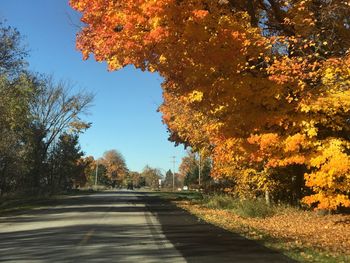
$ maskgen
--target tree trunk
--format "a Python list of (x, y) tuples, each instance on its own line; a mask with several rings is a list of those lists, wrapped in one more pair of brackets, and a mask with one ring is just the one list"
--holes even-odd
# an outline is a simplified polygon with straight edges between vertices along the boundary
[(270, 195), (269, 190), (265, 190), (265, 199), (266, 205), (270, 206), (271, 204)]

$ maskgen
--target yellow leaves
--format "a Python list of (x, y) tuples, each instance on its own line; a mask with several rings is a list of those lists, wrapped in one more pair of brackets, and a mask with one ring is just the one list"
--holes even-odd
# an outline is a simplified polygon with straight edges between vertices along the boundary
[(227, 107), (222, 105), (219, 106), (211, 110), (211, 112), (213, 115), (217, 115), (224, 112)]
[(111, 71), (117, 70), (122, 68), (123, 66), (118, 60), (116, 57), (113, 57), (107, 61), (108, 65), (108, 69)]
[(317, 136), (317, 131), (319, 130), (315, 127), (312, 127), (308, 128), (306, 132), (307, 132), (307, 135), (311, 138)]
[(159, 62), (161, 63), (165, 63), (167, 61), (166, 57), (162, 54), (159, 58)]
[(328, 67), (324, 70), (324, 74), (322, 80), (323, 84), (326, 85), (332, 84), (334, 82), (335, 72), (333, 68), (329, 67)]
[(190, 102), (201, 102), (203, 98), (203, 92), (195, 90), (194, 91), (190, 93), (187, 97), (187, 100)]
[(151, 21), (150, 24), (152, 28), (156, 28), (160, 26), (161, 22), (161, 18), (159, 17), (155, 17), (150, 20)]
[(75, 9), (81, 12), (85, 10), (83, 9), (85, 9), (87, 5), (87, 1), (77, 0), (70, 0), (69, 3), (69, 5), (73, 7)]
[(346, 61), (336, 60), (329, 60), (325, 66), (325, 68), (323, 72), (322, 81), (323, 85), (330, 87), (332, 87), (332, 91), (337, 91), (335, 90), (341, 91), (344, 89), (348, 89), (350, 85), (350, 65), (347, 63), (343, 63)]
[(311, 173), (305, 175), (306, 185), (314, 190), (315, 194), (304, 198), (303, 201), (308, 204), (317, 204), (317, 209), (328, 209), (332, 210), (337, 209), (337, 207), (341, 205), (346, 207), (350, 207), (350, 198), (344, 193), (349, 192), (350, 178), (350, 158), (344, 151), (348, 145), (344, 141), (337, 139), (329, 139), (327, 143), (321, 146), (318, 153), (310, 161), (310, 166), (318, 168)]
[(302, 130), (309, 138), (313, 138), (313, 137), (317, 136), (318, 132), (318, 129), (314, 126), (316, 126), (316, 122), (315, 120), (312, 120), (308, 121), (301, 121), (301, 124)]
[(156, 72), (156, 68), (152, 65), (148, 65), (148, 68), (147, 68), (149, 72), (153, 72), (151, 73)]

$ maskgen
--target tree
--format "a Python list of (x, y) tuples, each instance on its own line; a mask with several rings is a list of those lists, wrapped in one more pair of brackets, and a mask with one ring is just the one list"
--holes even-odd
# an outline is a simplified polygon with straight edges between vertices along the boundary
[[(97, 185), (111, 186), (116, 183), (112, 181), (112, 180), (108, 175), (106, 166), (98, 160), (95, 162), (95, 166), (98, 166), (97, 171), (97, 175), (95, 173), (95, 176), (97, 176), (97, 181), (96, 180)], [(96, 177), (94, 177), (94, 181), (96, 178)], [(94, 183), (95, 185), (95, 180)]]
[(90, 186), (94, 185), (95, 181), (96, 171), (96, 161), (95, 161), (93, 156), (89, 156), (85, 157), (82, 157), (79, 161), (79, 165), (83, 167), (83, 171), (81, 177), (81, 178), (86, 178), (81, 180), (84, 181), (79, 185), (84, 186), (86, 183), (89, 187)]
[(29, 110), (29, 102), (31, 89), (31, 85), (27, 78), (23, 76), (17, 79), (7, 79), (4, 75), (0, 75), (0, 98), (1, 102), (0, 107), (0, 181), (0, 194), (11, 190), (15, 190), (19, 185), (23, 184), (24, 180), (23, 176), (28, 168), (30, 168), (29, 155), (29, 150), (27, 146), (26, 139), (30, 132), (29, 128), (31, 120)]
[(76, 182), (80, 181), (80, 177), (83, 171), (84, 167), (79, 165), (79, 161), (83, 154), (80, 149), (78, 142), (78, 136), (65, 133), (63, 133), (59, 138), (58, 142), (50, 156), (49, 164), (51, 169), (51, 171), (48, 183), (52, 193), (60, 190), (64, 190), (71, 189)]
[(160, 170), (156, 168), (153, 168), (147, 165), (148, 166), (145, 166), (141, 174), (141, 175), (145, 180), (145, 186), (147, 186), (155, 189), (159, 187), (159, 179), (163, 178), (162, 177), (162, 174)]
[[(130, 180), (130, 181), (134, 187), (139, 188), (143, 186), (145, 186), (144, 178), (142, 177), (141, 173), (133, 171), (132, 171), (128, 173), (128, 180)], [(128, 183), (129, 182), (126, 182), (126, 186)]]
[(163, 187), (170, 188), (172, 188), (173, 184), (173, 174), (171, 170), (170, 169), (166, 172), (165, 177), (165, 178), (163, 182)]
[[(78, 177), (77, 173), (70, 170), (73, 166), (77, 168), (75, 163), (78, 157), (73, 154), (77, 146), (78, 134), (92, 125), (80, 119), (92, 103), (93, 95), (83, 92), (72, 93), (73, 86), (63, 81), (57, 82), (50, 76), (44, 76), (28, 72), (26, 68), (27, 63), (25, 59), (27, 51), (22, 43), (22, 38), (19, 32), (13, 28), (0, 23), (0, 141), (0, 194), (12, 192), (22, 192), (29, 191), (38, 194), (48, 190), (52, 191), (60, 190), (64, 184), (68, 185), (70, 180), (83, 182)], [(66, 169), (67, 174), (61, 174)], [(61, 170), (57, 170), (59, 166)]]
[[(274, 178), (275, 171), (293, 171), (299, 178), (304, 176), (305, 185), (300, 184), (300, 188), (307, 187), (314, 193), (303, 201), (319, 208), (335, 209), (341, 206), (350, 206), (348, 179), (348, 159), (349, 127), (350, 75), (349, 64), (350, 34), (349, 5), (344, 1), (307, 0), (303, 1), (244, 1), (200, 0), (180, 1), (174, 0), (106, 1), (70, 0), (71, 6), (82, 13), (82, 20), (86, 25), (77, 37), (77, 48), (81, 50), (85, 59), (92, 53), (98, 61), (106, 61), (110, 70), (117, 70), (131, 63), (142, 70), (157, 71), (164, 78), (163, 87), (164, 104), (160, 108), (164, 115), (163, 120), (169, 127), (172, 140), (200, 149), (205, 145), (213, 162), (212, 175), (217, 179), (229, 178), (236, 182), (236, 187), (243, 187), (248, 180), (260, 192), (273, 191), (281, 180)], [(329, 169), (329, 160), (321, 161), (331, 149), (336, 150), (337, 156), (341, 156), (342, 164), (331, 162), (337, 165), (335, 170)]]
[(126, 165), (125, 160), (121, 153), (116, 150), (109, 150), (104, 153), (102, 159), (100, 160), (102, 165), (103, 164), (106, 168), (106, 174), (109, 179), (115, 184), (118, 182), (119, 185), (121, 185), (126, 175), (127, 175), (128, 169)]
[(85, 113), (91, 104), (93, 99), (93, 95), (83, 92), (79, 92), (75, 94), (71, 94), (72, 86), (62, 81), (57, 83), (53, 80), (52, 76), (42, 77), (32, 76), (32, 80), (35, 88), (30, 104), (30, 111), (32, 118), (31, 126), (32, 134), (31, 142), (32, 146), (33, 168), (31, 172), (32, 178), (31, 178), (33, 190), (44, 183), (45, 166), (50, 148), (58, 137), (65, 133), (79, 133), (90, 127), (90, 123), (82, 121), (80, 116)]
[(25, 139), (28, 135), (29, 131), (29, 125), (31, 120), (30, 116), (29, 103), (33, 86), (28, 75), (24, 73), (26, 64), (25, 59), (27, 52), (22, 44), (22, 38), (19, 32), (13, 28), (0, 23), (0, 117), (0, 195), (10, 191), (14, 191), (19, 187), (24, 184), (24, 176), (27, 169), (31, 167), (28, 158), (29, 154), (27, 144)]
[[(199, 161), (199, 155), (191, 151), (187, 151), (187, 156), (183, 157), (179, 169), (180, 175), (183, 179), (183, 184), (189, 186), (193, 188), (200, 188), (198, 187), (208, 188), (211, 180), (210, 174), (211, 170), (211, 164), (210, 159), (203, 156), (201, 156), (201, 161)], [(199, 185), (199, 173), (201, 176), (201, 185)], [(200, 168), (200, 173), (198, 172)]]
[(9, 26), (5, 26), (3, 22), (0, 22), (0, 75), (5, 75), (13, 77), (18, 76), (22, 72), (23, 72), (27, 64), (25, 58), (28, 54), (27, 51), (22, 42), (22, 37), (16, 29)]

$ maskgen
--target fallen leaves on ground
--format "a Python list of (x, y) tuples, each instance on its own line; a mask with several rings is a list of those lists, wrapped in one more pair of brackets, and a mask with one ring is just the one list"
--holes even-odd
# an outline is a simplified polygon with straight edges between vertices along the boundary
[[(265, 218), (245, 218), (235, 214), (231, 211), (225, 210), (211, 209), (199, 204), (188, 201), (175, 202), (180, 207), (211, 223), (218, 225), (228, 230), (237, 232), (251, 239), (265, 241), (269, 239), (270, 243), (276, 241), (282, 243), (285, 248), (305, 250), (310, 249), (319, 251), (333, 257), (341, 256), (350, 258), (350, 215), (320, 215), (314, 212), (295, 209), (285, 209), (273, 216)], [(311, 255), (300, 255), (307, 259)]]

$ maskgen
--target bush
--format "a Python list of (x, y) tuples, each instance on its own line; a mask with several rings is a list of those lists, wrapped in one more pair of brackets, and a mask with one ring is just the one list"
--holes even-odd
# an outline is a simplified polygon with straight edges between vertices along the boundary
[(206, 196), (203, 201), (208, 208), (219, 209), (233, 209), (236, 207), (237, 203), (237, 199), (233, 197), (226, 195), (214, 195), (212, 196)]
[(266, 204), (264, 199), (249, 199), (241, 200), (235, 197), (227, 195), (214, 195), (210, 196), (206, 196), (203, 200), (203, 202), (207, 208), (218, 209), (230, 210), (235, 213), (243, 217), (258, 217), (262, 218), (272, 216), (276, 211), (274, 206), (270, 206)]
[(243, 217), (265, 218), (266, 217), (271, 216), (276, 213), (275, 212), (274, 206), (270, 206), (265, 203), (265, 200), (261, 199), (256, 199), (250, 200), (246, 199), (248, 200), (241, 200), (238, 205), (235, 209), (235, 213)]

